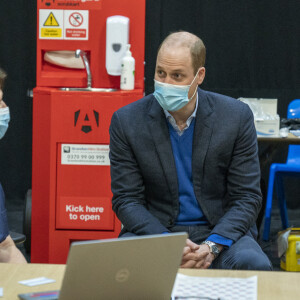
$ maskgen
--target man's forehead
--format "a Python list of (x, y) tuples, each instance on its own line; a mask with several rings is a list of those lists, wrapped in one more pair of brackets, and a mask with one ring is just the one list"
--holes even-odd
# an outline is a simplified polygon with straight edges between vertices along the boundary
[(183, 46), (179, 44), (176, 44), (172, 45), (162, 45), (162, 46), (158, 53), (158, 56), (163, 55), (163, 56), (168, 55), (175, 55), (188, 56), (190, 57), (191, 55), (190, 48), (186, 46)]
[(162, 67), (166, 64), (168, 65), (172, 65), (176, 66), (176, 65), (180, 66), (181, 65), (186, 67), (188, 66), (192, 66), (192, 61), (190, 51), (191, 50), (187, 47), (162, 47), (158, 53), (156, 64), (158, 68), (158, 66)]

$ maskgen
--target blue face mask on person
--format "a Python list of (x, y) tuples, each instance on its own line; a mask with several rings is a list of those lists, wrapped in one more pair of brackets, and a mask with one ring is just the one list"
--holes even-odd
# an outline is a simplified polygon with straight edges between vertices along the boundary
[(197, 91), (197, 86), (191, 98), (188, 98), (188, 95), (190, 88), (198, 74), (200, 69), (199, 69), (192, 82), (190, 85), (178, 85), (163, 83), (156, 80), (154, 80), (155, 84), (154, 85), (155, 89), (154, 96), (161, 106), (164, 109), (168, 111), (177, 111), (183, 107), (193, 98)]
[(8, 124), (10, 120), (10, 117), (9, 108), (7, 107), (0, 109), (0, 140), (4, 136), (8, 128)]

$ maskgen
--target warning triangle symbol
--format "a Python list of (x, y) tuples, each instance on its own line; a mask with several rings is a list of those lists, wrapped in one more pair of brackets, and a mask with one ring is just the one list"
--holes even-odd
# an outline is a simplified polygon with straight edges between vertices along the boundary
[(59, 24), (54, 16), (52, 12), (50, 12), (50, 13), (46, 20), (44, 24), (44, 26), (59, 26)]

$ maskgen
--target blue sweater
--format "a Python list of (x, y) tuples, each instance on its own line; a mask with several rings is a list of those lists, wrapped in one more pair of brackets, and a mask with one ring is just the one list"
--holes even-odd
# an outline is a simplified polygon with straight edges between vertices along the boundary
[(168, 123), (171, 141), (176, 168), (177, 172), (178, 184), (179, 198), (180, 208), (178, 217), (176, 223), (178, 225), (189, 225), (206, 224), (207, 221), (200, 207), (195, 195), (193, 187), (192, 170), (192, 152), (193, 136), (195, 120), (194, 118), (189, 127), (185, 130), (181, 136), (177, 134), (172, 125)]
[[(196, 225), (207, 224), (208, 222), (196, 198), (193, 187), (192, 168), (192, 153), (193, 137), (195, 120), (194, 118), (189, 127), (180, 135), (176, 132), (172, 125), (168, 122), (169, 131), (177, 173), (179, 197), (179, 206), (180, 204), (179, 214), (176, 221), (176, 225), (184, 225), (189, 226)], [(233, 241), (224, 237), (214, 234), (209, 236), (207, 240), (224, 245), (225, 247), (229, 247), (232, 245)]]

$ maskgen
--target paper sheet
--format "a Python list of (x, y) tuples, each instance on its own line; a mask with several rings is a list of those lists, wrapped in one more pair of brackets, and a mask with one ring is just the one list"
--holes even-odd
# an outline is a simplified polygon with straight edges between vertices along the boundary
[(181, 299), (202, 299), (219, 300), (257, 300), (257, 276), (247, 278), (215, 277), (201, 277), (189, 276), (181, 274), (177, 274), (172, 294), (172, 299), (180, 300)]
[(52, 283), (56, 281), (54, 279), (50, 279), (45, 277), (39, 277), (37, 278), (36, 278), (20, 281), (17, 283), (22, 284), (28, 286), (33, 286), (45, 284)]

